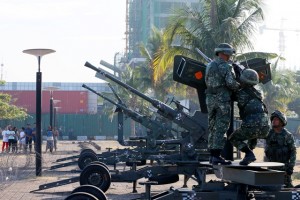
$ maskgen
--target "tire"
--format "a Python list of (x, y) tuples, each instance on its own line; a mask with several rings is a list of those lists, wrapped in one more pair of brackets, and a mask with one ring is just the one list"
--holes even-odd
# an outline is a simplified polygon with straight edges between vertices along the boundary
[(80, 155), (84, 153), (89, 152), (96, 154), (92, 149), (88, 148), (84, 149), (82, 149), (80, 153)]
[(158, 185), (168, 184), (177, 182), (178, 180), (179, 182), (179, 175), (177, 174), (162, 174), (160, 175), (148, 178), (150, 182), (151, 181), (156, 181)]
[(109, 189), (111, 182), (111, 177), (109, 172), (104, 166), (97, 164), (92, 164), (87, 166), (83, 169), (83, 170), (80, 175), (80, 185), (93, 185), (99, 188), (104, 192), (105, 192)]
[(98, 164), (104, 167), (109, 171), (109, 170), (108, 166), (104, 163), (100, 161), (93, 161), (90, 163), (88, 164)]
[(94, 196), (99, 200), (107, 200), (107, 198), (103, 191), (99, 188), (95, 186), (91, 185), (82, 185), (74, 189), (71, 193), (74, 194), (72, 193), (83, 192), (88, 193)]
[[(141, 160), (136, 162), (137, 166), (141, 166), (146, 165), (146, 160)], [(126, 164), (126, 166), (133, 166), (134, 162), (127, 161)]]
[(98, 161), (98, 158), (96, 154), (90, 152), (86, 152), (82, 154), (81, 154), (79, 158), (78, 159), (78, 166), (82, 171), (85, 167), (86, 166), (93, 161)]
[(70, 195), (66, 198), (64, 199), (67, 200), (84, 200), (82, 199), (87, 200), (97, 200), (99, 199), (91, 194), (84, 192), (77, 192), (75, 193), (74, 193)]

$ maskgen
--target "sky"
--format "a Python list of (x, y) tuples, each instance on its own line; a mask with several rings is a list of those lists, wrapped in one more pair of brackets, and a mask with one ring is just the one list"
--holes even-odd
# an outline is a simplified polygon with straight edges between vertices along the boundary
[[(38, 67), (37, 60), (34, 56), (22, 53), (24, 49), (43, 48), (52, 49), (57, 52), (42, 57), (41, 64), (41, 68), (44, 82), (99, 82), (100, 80), (95, 77), (95, 72), (83, 66), (86, 61), (96, 66), (100, 66), (99, 61), (103, 60), (113, 64), (114, 54), (118, 52), (124, 52), (125, 46), (125, 32), (126, 0), (25, 0), (0, 0), (0, 61), (3, 65), (2, 70), (2, 78), (8, 82), (35, 82)], [(300, 29), (300, 14), (299, 10), (300, 4), (300, 0), (265, 0), (265, 11), (266, 19), (264, 24), (269, 28)], [(279, 53), (278, 50), (279, 31), (267, 29), (264, 29), (263, 34), (257, 33), (255, 40), (255, 50)], [(294, 62), (299, 64), (295, 50), (300, 44), (299, 31), (285, 31), (287, 65), (293, 65)]]
[(21, 52), (26, 49), (44, 48), (56, 50), (55, 53), (46, 55), (42, 57), (41, 62), (42, 79), (46, 82), (98, 82), (94, 71), (85, 67), (84, 64), (87, 61), (96, 66), (100, 66), (100, 60), (104, 60), (112, 64), (115, 52), (124, 52), (125, 46), (125, 0), (25, 0), (0, 0), (0, 62), (3, 63), (3, 79), (9, 82), (35, 82), (38, 68), (37, 57)]

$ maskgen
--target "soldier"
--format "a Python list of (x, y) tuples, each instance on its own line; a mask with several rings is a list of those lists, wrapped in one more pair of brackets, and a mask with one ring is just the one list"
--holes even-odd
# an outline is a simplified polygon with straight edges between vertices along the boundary
[(209, 63), (206, 69), (205, 81), (207, 86), (206, 95), (206, 102), (208, 110), (209, 124), (208, 148), (210, 149), (210, 164), (231, 164), (231, 162), (226, 160), (220, 156), (221, 152), (224, 147), (225, 142), (224, 137), (228, 129), (230, 124), (231, 108), (231, 99), (232, 91), (238, 90), (240, 85), (235, 79), (235, 74), (232, 66), (228, 62), (230, 58), (235, 52), (232, 46), (226, 43), (220, 43), (215, 50), (215, 54), (217, 57), (213, 61)]
[[(252, 149), (254, 149), (257, 143), (257, 139), (265, 139), (269, 131), (268, 115), (266, 107), (262, 101), (262, 94), (258, 91), (253, 86), (259, 83), (259, 79), (258, 75), (256, 71), (251, 69), (244, 69), (240, 77), (241, 89), (234, 94), (239, 109), (240, 117), (242, 121), (241, 127), (236, 130), (230, 135), (229, 139), (233, 146), (234, 146), (239, 150), (245, 153), (244, 160), (240, 161), (240, 165), (247, 165), (252, 162), (256, 160), (255, 156)], [(248, 144), (243, 141), (248, 140)]]
[(284, 183), (286, 188), (293, 187), (291, 177), (295, 165), (296, 157), (296, 150), (294, 138), (292, 134), (288, 130), (283, 127), (287, 125), (287, 120), (285, 115), (281, 111), (276, 110), (271, 114), (270, 121), (271, 119), (272, 128), (269, 132), (266, 139), (265, 155), (267, 160), (273, 162), (280, 162), (285, 164), (285, 166), (278, 168), (273, 168), (275, 169), (285, 171), (285, 178)]

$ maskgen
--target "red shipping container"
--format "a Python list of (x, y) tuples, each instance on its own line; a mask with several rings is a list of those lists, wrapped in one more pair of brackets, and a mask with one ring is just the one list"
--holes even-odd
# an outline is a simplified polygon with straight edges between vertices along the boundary
[[(53, 107), (59, 107), (58, 113), (71, 114), (84, 114), (88, 112), (88, 91), (64, 91), (58, 90), (60, 91), (53, 91), (53, 98), (55, 103)], [(11, 95), (13, 100), (13, 104), (21, 107), (26, 108), (28, 113), (36, 113), (36, 95), (35, 91), (18, 91), (4, 91), (3, 92)], [(42, 113), (49, 113), (50, 109), (50, 91), (42, 91)], [(56, 100), (60, 100), (57, 103)]]

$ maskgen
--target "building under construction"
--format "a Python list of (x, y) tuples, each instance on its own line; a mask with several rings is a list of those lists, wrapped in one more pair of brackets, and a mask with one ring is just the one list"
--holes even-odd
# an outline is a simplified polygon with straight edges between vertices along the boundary
[(138, 45), (142, 43), (146, 44), (149, 37), (151, 33), (151, 27), (155, 26), (155, 27), (159, 29), (163, 29), (166, 27), (169, 17), (173, 14), (175, 10), (180, 8), (186, 5), (193, 7), (199, 6), (198, 0), (150, 0), (146, 1), (142, 0), (127, 0), (126, 11), (126, 53), (128, 56), (129, 61), (133, 58), (139, 58), (140, 56)]

